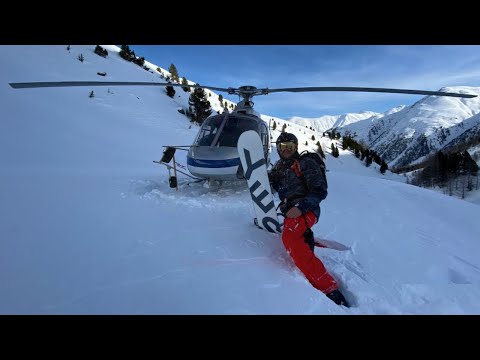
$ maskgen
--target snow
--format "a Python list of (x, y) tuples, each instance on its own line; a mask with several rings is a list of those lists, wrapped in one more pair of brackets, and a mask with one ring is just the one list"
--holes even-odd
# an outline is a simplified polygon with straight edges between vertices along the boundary
[[(0, 95), (2, 99), (2, 119), (0, 129), (0, 314), (335, 314), (342, 315), (377, 314), (480, 314), (480, 231), (480, 206), (429, 190), (406, 184), (403, 177), (388, 173), (381, 176), (377, 166), (365, 167), (349, 152), (341, 150), (338, 159), (327, 154), (329, 196), (321, 204), (321, 217), (313, 229), (316, 236), (337, 241), (349, 247), (347, 251), (318, 248), (314, 251), (336, 279), (353, 307), (339, 307), (310, 285), (286, 253), (279, 237), (256, 228), (253, 224), (254, 211), (246, 184), (240, 181), (210, 188), (201, 184), (181, 185), (178, 192), (168, 186), (168, 169), (152, 162), (161, 158), (164, 145), (189, 145), (199, 129), (176, 110), (185, 105), (189, 95), (177, 87), (175, 99), (168, 98), (163, 87), (143, 87), (12, 89), (8, 82), (92, 80), (119, 81), (161, 81), (160, 77), (120, 58), (115, 47), (107, 47), (109, 57), (103, 58), (93, 53), (94, 45), (71, 46), (69, 53), (64, 46), (0, 46), (2, 65)], [(292, 131), (312, 146), (310, 131), (303, 134), (303, 127), (291, 124)], [(329, 149), (330, 139), (320, 138), (325, 150)], [(101, 71), (108, 72), (104, 80), (95, 75)], [(83, 64), (76, 58), (81, 52), (85, 58)], [(178, 162), (185, 162), (177, 152)], [(93, 89), (95, 97), (88, 96)]]

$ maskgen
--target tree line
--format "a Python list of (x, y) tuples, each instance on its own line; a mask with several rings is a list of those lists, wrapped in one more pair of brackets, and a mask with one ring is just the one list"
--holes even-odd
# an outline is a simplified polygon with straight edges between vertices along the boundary
[[(373, 162), (377, 163), (380, 167), (380, 171), (383, 175), (388, 169), (388, 164), (373, 150), (367, 148), (363, 145), (355, 141), (350, 135), (345, 135), (342, 140), (342, 145), (343, 149), (347, 149), (353, 151), (356, 157), (365, 162), (366, 167), (369, 167)], [(338, 135), (330, 135), (331, 138)]]
[(453, 195), (454, 193), (463, 199), (465, 196), (465, 191), (470, 191), (474, 189), (479, 189), (479, 185), (478, 172), (479, 168), (476, 162), (472, 158), (467, 150), (456, 152), (445, 152), (439, 151), (430, 157), (422, 163), (423, 167), (421, 170), (416, 170), (410, 184), (425, 187), (438, 187), (444, 190), (444, 194)]
[[(189, 98), (189, 108), (184, 114), (191, 119), (191, 121), (200, 124), (212, 113), (212, 109), (207, 94), (203, 88), (191, 88), (186, 86), (181, 88), (188, 93), (192, 92)], [(150, 70), (144, 66), (145, 57), (137, 57), (134, 51), (130, 50), (129, 45), (121, 45), (121, 49), (119, 55), (125, 60), (136, 64), (143, 67), (147, 70)], [(184, 76), (180, 83), (180, 78), (177, 67), (172, 63), (169, 67), (168, 70), (171, 75), (167, 76), (164, 75), (160, 68), (156, 69), (165, 80), (169, 83), (175, 82), (176, 84), (189, 85), (187, 80)], [(167, 95), (172, 98), (175, 96), (176, 92), (173, 86), (167, 86), (165, 88)], [(225, 100), (225, 110), (227, 107), (227, 103)], [(221, 103), (224, 97), (220, 101)]]

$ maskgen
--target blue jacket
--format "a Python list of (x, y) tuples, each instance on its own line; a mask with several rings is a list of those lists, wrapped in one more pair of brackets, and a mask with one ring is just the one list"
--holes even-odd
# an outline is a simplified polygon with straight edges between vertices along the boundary
[[(300, 158), (298, 152), (289, 159), (280, 159), (273, 167), (269, 175), (271, 185), (274, 191), (278, 192), (279, 198), (286, 206), (279, 207), (284, 215), (291, 207), (295, 206), (299, 208), (303, 214), (310, 210), (313, 212), (318, 220), (320, 213), (320, 202), (326, 198), (328, 194), (327, 190), (328, 186), (321, 173), (323, 171), (317, 163), (313, 159), (306, 157)], [(304, 180), (296, 174), (292, 167), (297, 158), (300, 164), (300, 169), (303, 176)]]

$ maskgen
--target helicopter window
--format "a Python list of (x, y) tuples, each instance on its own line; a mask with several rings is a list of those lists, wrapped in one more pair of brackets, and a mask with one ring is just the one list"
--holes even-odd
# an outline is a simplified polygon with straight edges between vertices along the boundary
[(230, 115), (226, 124), (220, 136), (219, 141), (219, 146), (232, 147), (237, 147), (238, 140), (241, 134), (246, 131), (251, 130), (258, 131), (258, 126), (255, 120), (243, 117), (238, 117)]
[(200, 146), (208, 146), (212, 143), (219, 128), (224, 118), (223, 114), (218, 116), (214, 116), (206, 119), (202, 125), (201, 129), (195, 143)]
[[(218, 146), (229, 147), (237, 147), (238, 139), (242, 133), (249, 130), (253, 130), (259, 133), (259, 126), (256, 120), (243, 116), (229, 115), (226, 123), (222, 130), (217, 143)], [(219, 129), (221, 124), (224, 119), (224, 114), (220, 115), (216, 115), (206, 119), (202, 125), (201, 129), (195, 143), (200, 146), (210, 146), (212, 143)], [(262, 134), (262, 142), (265, 143), (265, 141)], [(262, 133), (267, 131), (262, 128)]]
[(213, 140), (217, 131), (217, 128), (211, 129), (210, 127), (206, 127), (200, 132), (197, 143), (201, 146), (209, 146)]
[(269, 146), (268, 139), (268, 132), (267, 128), (265, 124), (261, 124), (260, 127), (262, 143), (264, 147), (268, 147)]

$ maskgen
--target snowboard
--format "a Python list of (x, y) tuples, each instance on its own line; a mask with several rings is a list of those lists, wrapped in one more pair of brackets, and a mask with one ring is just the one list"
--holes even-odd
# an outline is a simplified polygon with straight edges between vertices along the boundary
[(250, 130), (241, 134), (237, 144), (237, 148), (240, 158), (243, 170), (254, 206), (256, 217), (256, 225), (261, 228), (273, 233), (281, 234), (281, 226), (277, 214), (272, 191), (268, 178), (267, 167), (263, 146), (260, 138), (257, 132)]
[(340, 251), (344, 251), (351, 250), (351, 248), (343, 244), (333, 240), (314, 237), (314, 244), (316, 247), (332, 249)]

